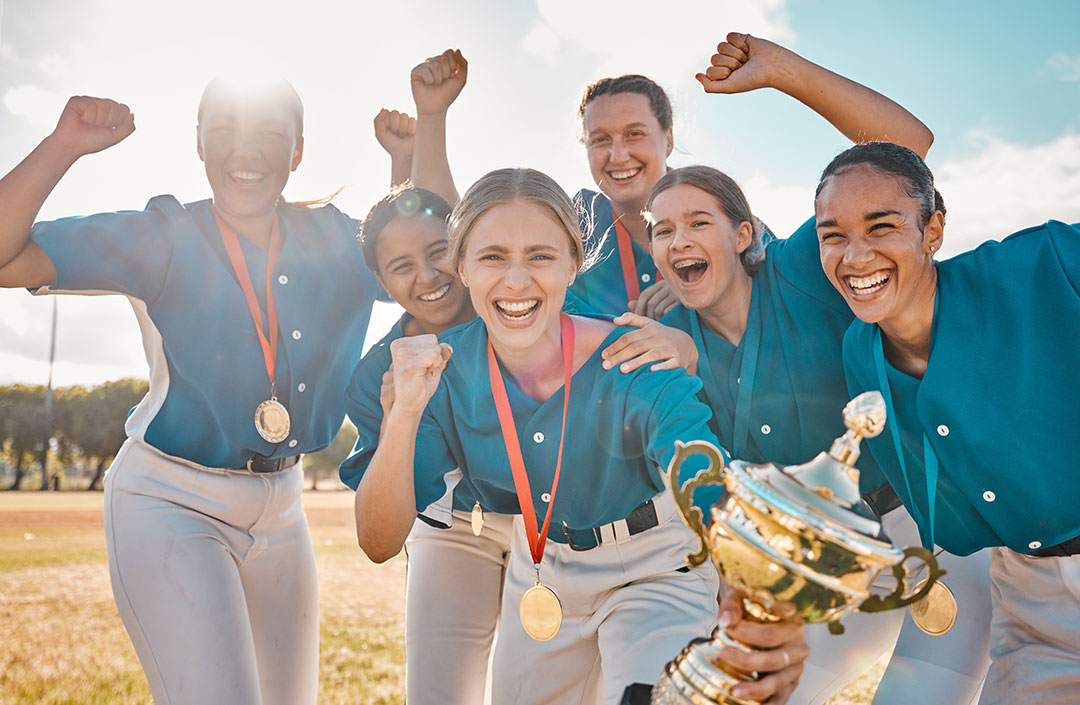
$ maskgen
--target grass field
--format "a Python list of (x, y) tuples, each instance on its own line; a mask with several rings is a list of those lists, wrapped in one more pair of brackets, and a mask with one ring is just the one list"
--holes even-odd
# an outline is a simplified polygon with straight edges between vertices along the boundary
[[(102, 514), (103, 494), (78, 492), (0, 492), (0, 669), (0, 705), (69, 705), (86, 703), (126, 705), (151, 702), (147, 685), (116, 611), (109, 583)], [(318, 564), (321, 620), (320, 703), (358, 705), (404, 703), (404, 660), (403, 635), (405, 561), (402, 555), (379, 567), (369, 562), (355, 545), (349, 492), (308, 492), (304, 498)], [(862, 705), (869, 702), (884, 665), (879, 664), (829, 703), (833, 705)]]

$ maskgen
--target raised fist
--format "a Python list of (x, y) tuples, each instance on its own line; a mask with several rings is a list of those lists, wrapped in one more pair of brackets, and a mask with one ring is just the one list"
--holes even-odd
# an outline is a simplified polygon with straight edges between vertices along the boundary
[(50, 138), (72, 151), (75, 157), (102, 151), (118, 143), (130, 135), (135, 130), (134, 115), (127, 105), (108, 99), (80, 96), (74, 96), (69, 99)]
[(374, 117), (374, 128), (376, 139), (393, 160), (411, 161), (414, 141), (416, 121), (406, 113), (384, 108)]
[(468, 64), (460, 51), (448, 49), (441, 54), (426, 60), (413, 69), (410, 76), (412, 91), (418, 115), (427, 115), (445, 113), (460, 93), (466, 82)]

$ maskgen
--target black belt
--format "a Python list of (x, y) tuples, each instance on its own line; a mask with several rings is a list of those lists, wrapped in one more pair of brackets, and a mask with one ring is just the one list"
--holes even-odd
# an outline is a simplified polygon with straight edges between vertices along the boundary
[[(614, 526), (621, 523), (625, 523), (628, 535), (634, 535), (655, 527), (659, 524), (655, 507), (651, 498), (638, 506), (624, 519), (611, 524), (614, 533)], [(562, 528), (568, 544), (574, 551), (585, 551), (595, 548), (603, 543), (601, 529), (604, 527), (596, 527), (589, 529), (577, 529), (569, 528), (564, 522)]]
[(262, 456), (255, 456), (244, 465), (242, 469), (257, 474), (265, 474), (278, 472), (293, 465), (299, 461), (300, 455), (278, 458), (269, 458)]
[(1053, 546), (1041, 548), (1026, 555), (1037, 557), (1062, 557), (1080, 554), (1080, 535)]

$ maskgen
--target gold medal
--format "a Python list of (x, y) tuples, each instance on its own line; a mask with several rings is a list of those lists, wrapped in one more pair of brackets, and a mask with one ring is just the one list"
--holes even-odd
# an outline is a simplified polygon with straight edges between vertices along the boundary
[[(911, 604), (909, 608), (914, 622), (921, 630), (930, 635), (936, 636), (945, 634), (954, 626), (958, 611), (957, 602), (952, 592), (944, 583), (939, 580), (930, 589), (929, 593), (922, 599)], [(915, 588), (916, 592), (922, 588), (926, 582), (925, 578)]]
[(471, 511), (471, 529), (474, 536), (479, 536), (481, 533), (483, 528), (484, 522), (482, 509), (478, 501), (477, 501)]
[(262, 438), (271, 443), (279, 443), (287, 439), (290, 431), (290, 419), (287, 409), (277, 400), (275, 395), (270, 398), (263, 402), (257, 407), (254, 420), (256, 429)]
[(562, 618), (561, 602), (553, 590), (543, 585), (537, 580), (536, 584), (523, 595), (520, 604), (519, 612), (521, 623), (527, 635), (535, 641), (547, 641), (556, 636), (561, 626)]

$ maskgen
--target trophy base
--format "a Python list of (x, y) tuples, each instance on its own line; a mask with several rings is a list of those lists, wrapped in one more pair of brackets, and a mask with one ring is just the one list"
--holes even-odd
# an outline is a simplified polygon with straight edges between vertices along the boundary
[(719, 628), (714, 634), (714, 639), (697, 639), (688, 644), (676, 658), (667, 664), (652, 690), (651, 705), (760, 705), (759, 701), (739, 698), (729, 692), (737, 685), (754, 679), (756, 674), (721, 668), (708, 657), (709, 652), (733, 643)]

